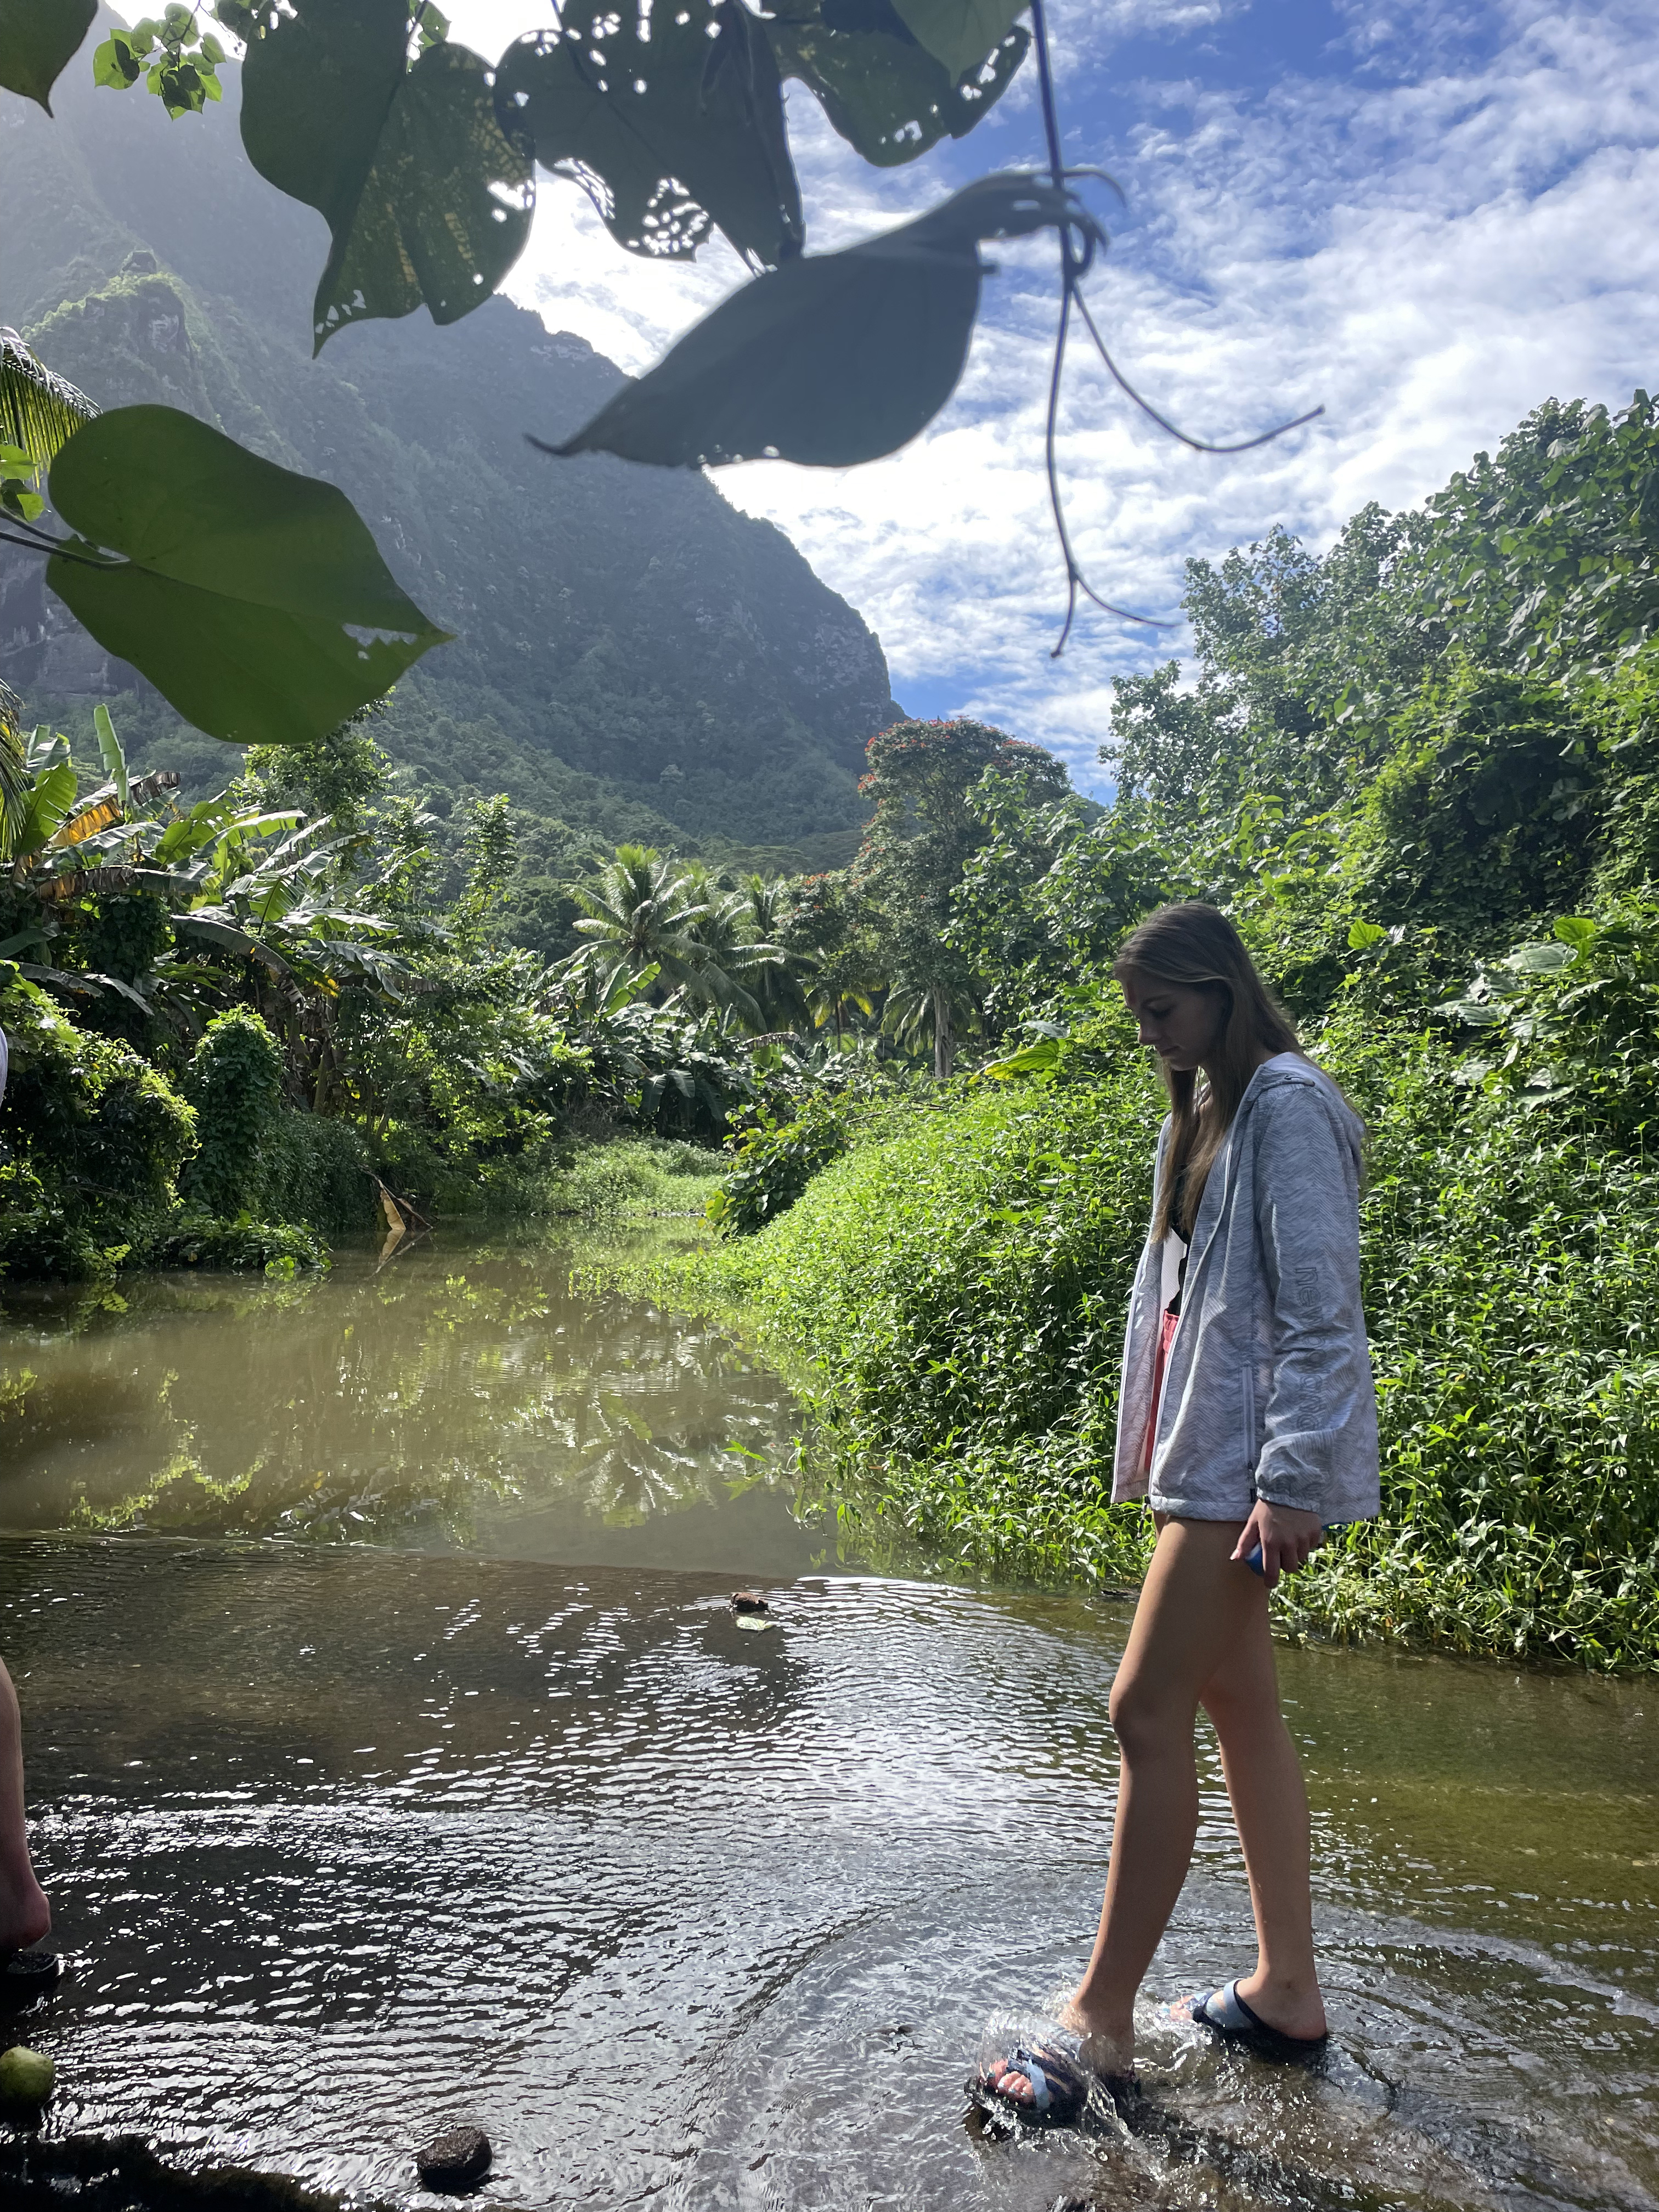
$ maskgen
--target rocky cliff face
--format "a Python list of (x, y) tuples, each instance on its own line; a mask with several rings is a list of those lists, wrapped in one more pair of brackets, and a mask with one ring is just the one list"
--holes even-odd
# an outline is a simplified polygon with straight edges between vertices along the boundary
[[(434, 618), (459, 635), (404, 684), (385, 728), (386, 744), (439, 781), (503, 789), (545, 811), (591, 815), (600, 793), (684, 831), (761, 842), (811, 840), (854, 823), (864, 741), (896, 715), (880, 645), (855, 611), (823, 585), (780, 531), (738, 514), (701, 475), (647, 470), (599, 456), (556, 462), (527, 447), (525, 431), (551, 438), (578, 423), (616, 386), (621, 373), (584, 343), (499, 298), (446, 331), (416, 318), (349, 327), (309, 360), (309, 298), (327, 246), (320, 219), (266, 188), (242, 159), (231, 106), (170, 125), (154, 99), (94, 89), (85, 53), (61, 83), (56, 122), (13, 99), (0, 103), (0, 203), (8, 211), (0, 262), (0, 320), (16, 324), (48, 362), (106, 406), (155, 399), (189, 410), (283, 464), (336, 480), (359, 507), (400, 581)], [(13, 684), (67, 702), (131, 684), (40, 592), (26, 556), (0, 571), (0, 655)], [(164, 748), (166, 718), (152, 696), (137, 720)]]

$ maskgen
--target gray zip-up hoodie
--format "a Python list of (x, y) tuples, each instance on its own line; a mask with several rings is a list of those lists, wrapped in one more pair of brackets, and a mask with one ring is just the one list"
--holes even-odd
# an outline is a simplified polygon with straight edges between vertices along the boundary
[[(1134, 1282), (1124, 1352), (1113, 1501), (1146, 1497), (1158, 1510), (1193, 1518), (1244, 1520), (1256, 1498), (1320, 1514), (1327, 1524), (1373, 1516), (1379, 1508), (1376, 1405), (1359, 1291), (1358, 1216), (1363, 1127), (1329, 1079), (1298, 1054), (1279, 1054), (1253, 1075), (1203, 1192), (1189, 1251), (1178, 1323), (1169, 1354), (1149, 1470), (1145, 1450), (1164, 1291), (1164, 1243), (1149, 1237)], [(1158, 1140), (1157, 1174), (1162, 1177), (1170, 1126), (1166, 1119)]]

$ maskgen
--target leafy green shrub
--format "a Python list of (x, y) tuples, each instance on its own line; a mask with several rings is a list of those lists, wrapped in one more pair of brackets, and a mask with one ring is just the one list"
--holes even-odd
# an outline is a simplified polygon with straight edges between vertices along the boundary
[(369, 1150), (358, 1127), (343, 1119), (283, 1109), (266, 1133), (262, 1164), (266, 1208), (279, 1219), (308, 1224), (328, 1237), (337, 1237), (371, 1229), (381, 1220), (378, 1193), (369, 1166)]
[(198, 1207), (185, 1206), (173, 1218), (155, 1255), (159, 1265), (241, 1270), (261, 1269), (267, 1273), (292, 1274), (297, 1268), (325, 1271), (331, 1263), (326, 1245), (313, 1229), (302, 1224), (263, 1222), (244, 1213), (232, 1219), (220, 1218)]
[(740, 1135), (727, 1146), (732, 1164), (708, 1204), (708, 1218), (728, 1235), (752, 1235), (781, 1215), (798, 1200), (813, 1176), (848, 1149), (852, 1135), (852, 1115), (847, 1104), (837, 1097), (808, 1097), (791, 1119), (784, 1120), (762, 1109)]
[(1381, 923), (1426, 920), (1463, 931), (1483, 946), (1488, 932), (1504, 929), (1525, 916), (1571, 910), (1591, 873), (1601, 795), (1596, 730), (1559, 687), (1464, 665), (1431, 682), (1393, 726), (1393, 750), (1365, 793), (1351, 846), (1357, 896), (1369, 916)]
[(1470, 1650), (1548, 1654), (1595, 1666), (1659, 1666), (1659, 1429), (1649, 1346), (1659, 1328), (1659, 1176), (1648, 1164), (1551, 1126), (1506, 1088), (1459, 1088), (1455, 1048), (1436, 1040), (1371, 1033), (1330, 1038), (1329, 1060), (1373, 1115), (1373, 1174), (1362, 1218), (1365, 1291), (1381, 1408), (1384, 1505), (1378, 1522), (1355, 1528), (1285, 1587), (1287, 1618), (1344, 1634), (1431, 1638)]
[(282, 1116), (282, 1058), (278, 1046), (258, 1013), (238, 1006), (210, 1020), (196, 1046), (185, 1080), (185, 1092), (196, 1109), (199, 1150), (186, 1178), (186, 1194), (228, 1221), (264, 1203), (266, 1178), (265, 1149)]
[(0, 1014), (10, 1043), (10, 1077), (0, 1113), (0, 1136), (9, 1156), (0, 1168), (0, 1264), (14, 1274), (82, 1276), (103, 1273), (155, 1240), (173, 1204), (175, 1179), (195, 1146), (194, 1115), (160, 1074), (123, 1042), (84, 1033), (57, 1012), (42, 993), (15, 984), (0, 998)]
[(104, 1245), (72, 1209), (53, 1200), (37, 1177), (15, 1160), (0, 1167), (0, 1276), (34, 1279), (75, 1280), (107, 1277), (128, 1257), (131, 1248), (126, 1242)]
[(1542, 1129), (1570, 1128), (1595, 1141), (1644, 1154), (1659, 1116), (1659, 903), (1629, 899), (1602, 915), (1561, 917), (1548, 940), (1525, 945), (1479, 971), (1465, 995), (1442, 1006), (1474, 1046), (1457, 1071), (1462, 1082), (1504, 1094), (1540, 1115)]
[(955, 1551), (984, 1571), (1117, 1579), (1138, 1571), (1146, 1540), (1145, 1515), (1109, 1506), (1111, 1435), (1127, 1284), (1145, 1234), (1157, 1110), (1144, 1066), (1128, 1059), (1103, 1083), (981, 1089), (935, 1106), (895, 1109), (858, 1133), (852, 1148), (816, 1176), (782, 1218), (702, 1263), (703, 1286), (743, 1300), (768, 1329), (814, 1362), (805, 1382), (821, 1459), (853, 1505)]

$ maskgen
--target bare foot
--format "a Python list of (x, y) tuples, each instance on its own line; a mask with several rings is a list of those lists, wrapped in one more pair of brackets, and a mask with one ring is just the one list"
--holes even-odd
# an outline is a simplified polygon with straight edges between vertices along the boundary
[(1008, 2060), (998, 2059), (990, 2062), (983, 2078), (996, 2093), (1022, 2106), (1035, 2106), (1036, 2090), (1030, 2078)]
[(1090, 2010), (1082, 2001), (1081, 1990), (1074, 1990), (1060, 2004), (1055, 2015), (1061, 2024), (1080, 2037), (1079, 2059), (1091, 2071), (1104, 2078), (1127, 2075), (1133, 2070), (1134, 2038), (1133, 2021), (1103, 2017)]

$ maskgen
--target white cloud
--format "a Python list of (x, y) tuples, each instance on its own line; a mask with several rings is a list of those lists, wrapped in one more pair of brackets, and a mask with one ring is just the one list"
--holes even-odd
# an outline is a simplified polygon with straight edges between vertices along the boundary
[[(1061, 438), (1066, 505), (1079, 550), (1098, 588), (1123, 605), (1172, 613), (1188, 555), (1216, 555), (1280, 521), (1322, 547), (1363, 501), (1415, 502), (1549, 393), (1621, 403), (1658, 368), (1659, 56), (1637, 9), (1615, 4), (1548, 11), (1535, 0), (1480, 9), (1486, 55), (1478, 66), (1443, 59), (1447, 11), (1424, 19), (1421, 71), (1404, 82), (1369, 68), (1366, 58), (1417, 35), (1414, 18), (1395, 9), (1389, 27), (1367, 0), (1350, 9), (1353, 71), (1224, 94), (1177, 83), (1137, 87), (1127, 135), (1109, 144), (1097, 123), (1067, 141), (1115, 171), (1131, 200), (1121, 240), (1089, 290), (1127, 372), (1180, 422), (1206, 437), (1248, 434), (1318, 401), (1325, 418), (1277, 445), (1227, 459), (1193, 454), (1158, 434), (1075, 344)], [(1090, 784), (1115, 671), (1146, 667), (1173, 650), (1170, 635), (1133, 631), (1088, 611), (1063, 661), (1048, 658), (1065, 598), (1042, 477), (1042, 425), (1054, 307), (1052, 241), (1000, 249), (960, 391), (928, 432), (902, 453), (855, 471), (820, 471), (757, 463), (716, 479), (737, 505), (776, 521), (882, 635), (900, 699), (936, 712), (963, 707), (1056, 747)], [(742, 278), (735, 257), (719, 247), (692, 266), (652, 266), (620, 253), (574, 186), (548, 183), (533, 243), (507, 289), (635, 370)], [(920, 210), (963, 173), (959, 149), (889, 173), (858, 163), (797, 88), (790, 112), (815, 247), (821, 251)], [(1061, 71), (1091, 81), (1118, 38), (1152, 25), (1215, 21), (1222, 7), (1127, 0), (1102, 9), (1075, 0), (1057, 12)], [(966, 149), (986, 167), (1040, 159), (1030, 69)], [(495, 0), (465, 0), (456, 28), (488, 47), (473, 11), (510, 31), (523, 17)]]

